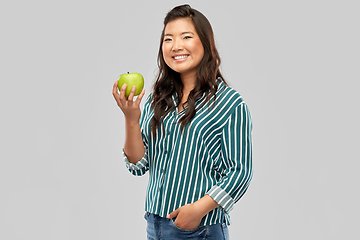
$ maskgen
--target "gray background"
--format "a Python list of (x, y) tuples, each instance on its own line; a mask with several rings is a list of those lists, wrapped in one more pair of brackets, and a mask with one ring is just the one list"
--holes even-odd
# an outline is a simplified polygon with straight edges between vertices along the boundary
[[(148, 176), (134, 177), (126, 170), (121, 155), (124, 138), (124, 119), (111, 94), (112, 85), (119, 75), (128, 71), (143, 73), (149, 95), (156, 71), (156, 59), (163, 18), (168, 11), (183, 1), (103, 1), (67, 0), (59, 1), (2, 1), (0, 9), (1, 36), (0, 53), (1, 73), (0, 100), (1, 121), (0, 128), (0, 240), (27, 239), (45, 240), (54, 239), (145, 239), (144, 198)], [(231, 214), (233, 224), (230, 228), (231, 239), (359, 239), (359, 175), (359, 109), (358, 105), (360, 53), (359, 12), (355, 1), (305, 1), (261, 1), (187, 1), (207, 16), (213, 26), (219, 51), (223, 61), (222, 68), (227, 81), (243, 95), (251, 111), (254, 124), (254, 178), (246, 195), (240, 200)]]

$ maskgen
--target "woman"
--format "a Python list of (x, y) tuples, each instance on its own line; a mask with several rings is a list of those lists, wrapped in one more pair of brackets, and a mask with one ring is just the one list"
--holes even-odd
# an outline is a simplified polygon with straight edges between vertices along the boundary
[(220, 58), (215, 46), (213, 33), (210, 23), (203, 14), (187, 5), (182, 5), (171, 10), (164, 19), (164, 27), (161, 38), (158, 57), (159, 73), (153, 88), (153, 93), (147, 98), (142, 115), (139, 106), (145, 93), (144, 89), (134, 101), (135, 86), (128, 98), (124, 97), (127, 85), (123, 85), (118, 94), (116, 81), (113, 87), (113, 95), (124, 114), (126, 133), (123, 153), (127, 168), (133, 175), (142, 175), (149, 171), (149, 182), (146, 195), (145, 207), (148, 239), (228, 239), (229, 212), (246, 191), (252, 178), (252, 142), (251, 137), (252, 125), (249, 110), (238, 92), (228, 86), (219, 70)]

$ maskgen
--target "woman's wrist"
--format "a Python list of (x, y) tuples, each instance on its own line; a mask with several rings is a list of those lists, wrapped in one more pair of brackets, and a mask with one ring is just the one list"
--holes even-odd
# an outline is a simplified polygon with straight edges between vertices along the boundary
[(139, 127), (140, 125), (139, 120), (137, 119), (135, 120), (129, 117), (125, 117), (125, 127), (131, 127), (131, 128), (135, 127)]
[(216, 208), (219, 207), (219, 204), (208, 195), (206, 195), (197, 201), (193, 203), (197, 210), (197, 211), (201, 217), (203, 217), (211, 211)]

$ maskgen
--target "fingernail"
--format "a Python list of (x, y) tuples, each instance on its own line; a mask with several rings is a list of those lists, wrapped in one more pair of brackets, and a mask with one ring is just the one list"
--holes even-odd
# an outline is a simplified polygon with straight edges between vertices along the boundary
[(170, 214), (166, 216), (166, 218), (170, 218)]

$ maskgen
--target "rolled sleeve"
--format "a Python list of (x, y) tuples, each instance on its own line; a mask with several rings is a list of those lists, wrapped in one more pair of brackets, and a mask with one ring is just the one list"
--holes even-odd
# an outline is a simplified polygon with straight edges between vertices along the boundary
[(221, 169), (222, 179), (218, 182), (206, 193), (211, 197), (228, 213), (232, 210), (234, 205), (244, 194), (248, 188), (249, 185), (252, 178), (252, 125), (250, 113), (245, 103), (243, 101), (234, 111), (229, 118), (223, 129), (221, 143), (222, 160), (219, 167)]
[(147, 153), (146, 152), (142, 159), (137, 162), (136, 164), (130, 163), (124, 151), (124, 150), (122, 151), (125, 163), (127, 168), (132, 174), (136, 176), (140, 176), (144, 175), (149, 168), (147, 157)]
[(226, 213), (228, 213), (233, 209), (234, 201), (232, 197), (226, 192), (221, 188), (216, 185), (215, 185), (207, 192), (207, 196), (208, 195), (224, 209)]

